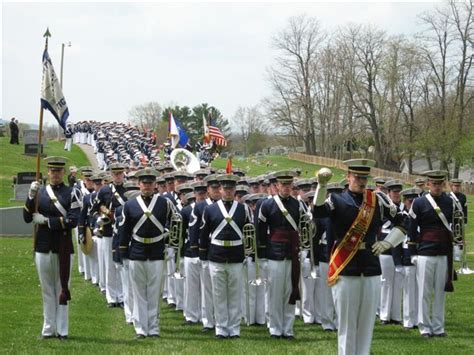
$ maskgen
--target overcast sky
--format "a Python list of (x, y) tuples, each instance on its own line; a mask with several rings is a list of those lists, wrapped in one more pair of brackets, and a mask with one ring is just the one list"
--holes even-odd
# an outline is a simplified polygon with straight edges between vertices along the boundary
[[(42, 67), (43, 35), (48, 25), (51, 33), (49, 52), (58, 77), (61, 63), (61, 44), (71, 41), (71, 47), (65, 47), (64, 66), (64, 94), (69, 107), (71, 121), (76, 122), (82, 120), (127, 121), (129, 110), (135, 105), (155, 100), (163, 105), (174, 104), (192, 106), (206, 102), (219, 108), (226, 118), (232, 118), (238, 106), (253, 106), (270, 93), (265, 78), (265, 69), (272, 64), (275, 53), (271, 47), (271, 37), (286, 24), (289, 16), (305, 14), (319, 18), (326, 29), (330, 30), (349, 22), (373, 24), (393, 34), (412, 34), (418, 30), (417, 14), (435, 7), (436, 3), (391, 3), (387, 2), (355, 3), (313, 3), (113, 3), (7, 3), (2, 5), (2, 118), (9, 120), (13, 116), (26, 123), (38, 123)], [(51, 124), (56, 121), (48, 112), (44, 122)]]

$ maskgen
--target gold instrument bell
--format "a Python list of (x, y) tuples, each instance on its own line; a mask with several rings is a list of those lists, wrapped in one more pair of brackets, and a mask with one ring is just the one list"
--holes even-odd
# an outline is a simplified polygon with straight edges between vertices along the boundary
[(92, 234), (92, 232), (90, 228), (88, 227), (86, 227), (84, 233), (84, 239), (80, 242), (80, 246), (81, 250), (85, 255), (89, 255), (91, 253), (93, 245)]

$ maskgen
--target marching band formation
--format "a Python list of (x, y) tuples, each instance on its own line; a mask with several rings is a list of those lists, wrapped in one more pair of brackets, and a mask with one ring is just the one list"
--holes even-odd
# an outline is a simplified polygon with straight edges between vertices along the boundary
[[(24, 211), (24, 221), (36, 223), (35, 258), (43, 295), (44, 320), (42, 338), (68, 338), (68, 302), (71, 298), (69, 283), (75, 242), (80, 273), (104, 294), (107, 307), (123, 309), (125, 322), (133, 325), (137, 339), (160, 336), (160, 299), (183, 315), (184, 325), (201, 324), (204, 332), (214, 332), (217, 339), (239, 338), (241, 324), (267, 327), (271, 338), (292, 340), (296, 337), (293, 326), (296, 316), (300, 316), (305, 324), (320, 324), (325, 331), (338, 331), (338, 354), (369, 354), (376, 315), (382, 324), (399, 324), (406, 329), (418, 328), (422, 337), (447, 336), (444, 326), (445, 291), (453, 291), (453, 246), (463, 248), (462, 231), (467, 220), (466, 197), (460, 192), (461, 180), (451, 180), (451, 193), (444, 192), (446, 171), (429, 171), (416, 187), (403, 189), (403, 181), (384, 178), (373, 178), (374, 185), (368, 184), (374, 161), (366, 159), (347, 160), (347, 178), (339, 183), (331, 183), (332, 172), (326, 168), (320, 170), (315, 179), (301, 179), (299, 169), (273, 172), (257, 177), (246, 177), (241, 169), (233, 169), (232, 174), (206, 167), (190, 172), (186, 163), (175, 169), (176, 164), (161, 160), (154, 150), (154, 138), (124, 125), (85, 124), (75, 126), (74, 141), (91, 144), (95, 148), (100, 172), (88, 167), (80, 167), (81, 178), (70, 188), (63, 183), (67, 160), (60, 157), (47, 157), (49, 184), (32, 183)], [(35, 213), (35, 200), (39, 203)]]

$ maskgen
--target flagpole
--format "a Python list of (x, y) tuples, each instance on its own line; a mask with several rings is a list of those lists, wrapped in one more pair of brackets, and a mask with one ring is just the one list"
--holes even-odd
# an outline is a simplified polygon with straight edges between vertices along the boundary
[[(42, 144), (43, 122), (43, 115), (44, 111), (42, 103), (40, 104), (39, 126), (38, 135), (38, 141), (36, 161), (36, 181), (40, 181), (40, 175), (42, 148)], [(36, 248), (37, 230), (37, 226), (35, 223), (33, 233), (33, 256)], [(48, 48), (48, 39), (51, 35), (48, 27), (43, 37), (45, 37), (45, 52)], [(38, 194), (35, 197), (35, 213), (39, 212), (38, 211), (39, 201)]]

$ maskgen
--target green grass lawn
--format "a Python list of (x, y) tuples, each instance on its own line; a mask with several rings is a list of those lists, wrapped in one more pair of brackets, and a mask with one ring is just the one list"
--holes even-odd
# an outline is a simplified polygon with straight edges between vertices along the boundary
[[(133, 327), (125, 324), (123, 313), (120, 309), (108, 309), (104, 298), (95, 287), (81, 278), (75, 265), (72, 277), (72, 300), (70, 308), (70, 339), (66, 343), (55, 340), (38, 340), (42, 325), (42, 305), (39, 281), (32, 258), (30, 238), (0, 238), (0, 353), (189, 353), (249, 353), (310, 353), (333, 354), (337, 352), (337, 334), (323, 332), (321, 327), (303, 325), (301, 320), (296, 320), (295, 329), (297, 339), (293, 342), (270, 339), (265, 328), (242, 326), (241, 339), (221, 341), (214, 340), (214, 334), (203, 334), (200, 326), (184, 326), (181, 314), (164, 306), (160, 318), (161, 338), (154, 340), (135, 341)], [(474, 275), (460, 275), (455, 285), (456, 293), (447, 294), (446, 311), (446, 330), (449, 337), (424, 340), (414, 331), (405, 331), (396, 326), (376, 326), (371, 351), (376, 354), (449, 354), (474, 354), (473, 332), (474, 326), (472, 311), (474, 307)], [(2, 148), (1, 163), (2, 204), (6, 205), (8, 198), (3, 196), (6, 190), (10, 195), (11, 175), (18, 171), (34, 169), (34, 158), (28, 158), (22, 155), (22, 146), (12, 147), (2, 138), (0, 142)], [(249, 169), (249, 175), (256, 175), (272, 170), (301, 167), (303, 176), (312, 177), (319, 166), (292, 161), (284, 157), (268, 157), (255, 162), (234, 158), (234, 166)], [(86, 159), (77, 146), (67, 155), (73, 158), (76, 165), (86, 164)], [(49, 142), (47, 155), (64, 155), (61, 142)], [(471, 221), (466, 230), (468, 250), (473, 251), (474, 229)], [(474, 196), (468, 196), (470, 216), (474, 216)], [(226, 161), (218, 158), (212, 165), (224, 169)], [(333, 181), (340, 181), (344, 173), (335, 169)], [(469, 264), (474, 270), (474, 256), (469, 254)], [(267, 168), (265, 162), (270, 159), (274, 166)]]
[[(0, 207), (5, 207), (22, 205), (24, 202), (10, 202), (9, 199), (13, 197), (12, 178), (19, 172), (34, 172), (36, 169), (36, 157), (33, 157), (24, 155), (24, 147), (22, 139), (19, 145), (10, 145), (8, 137), (0, 137)], [(48, 156), (63, 156), (68, 157), (71, 161), (70, 165), (80, 166), (89, 165), (88, 159), (81, 149), (77, 146), (73, 145), (72, 151), (68, 152), (64, 150), (64, 142), (50, 140), (44, 150), (44, 153)], [(41, 171), (46, 178), (46, 164), (42, 160), (41, 165)]]
[[(243, 353), (253, 354), (284, 353), (311, 353), (334, 354), (337, 350), (337, 341), (336, 334), (323, 332), (320, 326), (303, 325), (302, 320), (297, 320), (295, 326), (296, 340), (292, 342), (270, 339), (265, 328), (242, 326), (241, 339), (220, 341), (214, 339), (214, 334), (203, 334), (200, 326), (184, 326), (180, 313), (163, 306), (160, 321), (161, 338), (153, 340), (135, 341), (133, 326), (125, 324), (123, 313), (120, 309), (107, 309), (105, 300), (96, 287), (84, 281), (74, 267), (71, 290), (72, 300), (70, 307), (70, 339), (66, 342), (61, 342), (55, 339), (47, 340), (38, 340), (42, 325), (42, 304), (39, 282), (31, 253), (31, 240), (27, 238), (0, 238), (0, 258), (1, 262), (0, 277), (0, 309), (2, 317), (0, 324), (0, 353), (144, 353)], [(446, 329), (448, 337), (425, 340), (418, 335), (417, 331), (406, 331), (398, 326), (376, 326), (373, 340), (372, 351), (376, 354), (440, 354), (444, 353), (469, 354), (474, 353), (474, 343), (471, 338), (474, 331), (472, 312), (474, 305), (474, 275), (468, 276), (461, 275), (455, 286), (457, 292), (447, 295), (446, 310)], [(470, 257), (471, 266), (474, 267), (474, 258)]]

